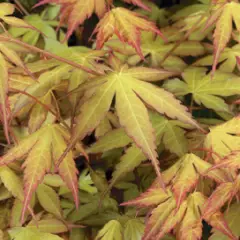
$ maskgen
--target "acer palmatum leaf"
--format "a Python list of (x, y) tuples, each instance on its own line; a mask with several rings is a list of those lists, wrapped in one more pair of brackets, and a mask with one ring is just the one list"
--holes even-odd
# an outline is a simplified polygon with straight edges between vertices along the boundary
[(203, 104), (207, 108), (215, 110), (217, 112), (222, 112), (231, 113), (229, 106), (223, 98), (228, 96), (240, 94), (240, 79), (237, 75), (220, 71), (216, 71), (212, 79), (211, 73), (207, 74), (207, 69), (200, 67), (188, 67), (183, 71), (182, 75), (183, 81), (176, 79), (170, 80), (164, 83), (164, 88), (173, 93), (179, 96), (185, 96), (188, 94), (192, 94), (193, 100), (199, 105)]
[(144, 57), (140, 46), (141, 40), (141, 31), (149, 31), (155, 33), (159, 35), (165, 39), (163, 35), (153, 22), (147, 20), (140, 15), (134, 12), (132, 12), (124, 8), (119, 7), (113, 9), (107, 13), (105, 15), (100, 21), (94, 31), (97, 35), (96, 43), (97, 49), (101, 49), (106, 41), (115, 34), (116, 34), (121, 41), (129, 44), (135, 48), (137, 52), (143, 60)]
[[(59, 160), (59, 164), (70, 149), (71, 150), (77, 141), (82, 139), (96, 128), (100, 122), (105, 116), (111, 106), (113, 98), (116, 94), (116, 100), (115, 104), (116, 110), (120, 123), (124, 128), (129, 137), (133, 139), (136, 144), (143, 152), (147, 158), (151, 160), (158, 177), (163, 185), (159, 168), (159, 162), (157, 157), (154, 131), (144, 102), (149, 105), (161, 114), (166, 114), (169, 118), (178, 119), (195, 127), (200, 128), (196, 122), (192, 118), (185, 107), (169, 93), (162, 89), (152, 84), (147, 82), (150, 76), (154, 73), (156, 73), (156, 69), (146, 68), (134, 68), (134, 71), (126, 65), (121, 65), (119, 69), (109, 73), (101, 77), (91, 81), (93, 83), (100, 80), (105, 81), (102, 85), (96, 88), (94, 93), (91, 98), (88, 98), (80, 108), (80, 113), (76, 120), (77, 123), (70, 143), (67, 149)], [(160, 73), (158, 78), (162, 79)], [(146, 70), (148, 70), (148, 74), (146, 74)]]
[[(77, 177), (78, 171), (75, 164), (72, 151), (69, 151), (65, 158), (58, 167), (57, 170), (64, 181), (70, 190), (72, 191), (73, 197), (77, 207), (78, 207), (78, 201), (79, 203), (78, 194), (78, 179)], [(59, 126), (57, 126), (57, 131), (53, 131), (52, 135), (54, 147), (53, 150), (53, 155), (55, 163), (56, 163), (59, 158), (67, 147), (66, 143), (63, 138), (67, 138), (67, 141), (69, 141), (70, 136), (67, 131), (63, 128)]]
[(214, 59), (212, 69), (212, 75), (214, 75), (220, 55), (224, 49), (227, 45), (231, 37), (232, 32), (233, 28), (233, 24), (232, 22), (233, 20), (238, 31), (240, 31), (240, 22), (239, 15), (240, 7), (240, 3), (233, 1), (222, 1), (219, 3), (215, 3), (218, 5), (213, 8), (213, 12), (207, 22), (206, 27), (207, 28), (213, 25), (214, 24), (216, 24), (215, 30), (213, 35), (214, 41)]
[[(187, 210), (188, 206), (188, 202), (187, 201), (183, 201), (181, 205), (177, 211), (175, 210), (170, 213), (166, 219), (164, 223), (160, 229), (160, 230), (156, 236), (156, 238), (154, 239), (158, 240), (162, 239), (165, 235), (171, 231), (175, 226), (181, 222)], [(148, 238), (142, 238), (145, 239), (150, 239)]]
[(239, 168), (240, 170), (240, 151), (232, 151), (229, 155), (225, 156), (220, 162), (216, 164), (208, 170), (211, 171), (218, 168), (231, 168), (236, 170), (236, 172)]
[(216, 189), (208, 199), (205, 204), (203, 211), (203, 216), (202, 214), (203, 219), (207, 219), (213, 214), (220, 210), (227, 201), (231, 201), (234, 196), (239, 192), (239, 185), (233, 182), (227, 182), (219, 185)]
[(109, 8), (112, 2), (112, 0), (87, 0), (89, 1), (83, 0), (42, 0), (37, 4), (36, 3), (35, 7), (43, 5), (43, 4), (52, 3), (60, 4), (61, 8), (60, 15), (60, 25), (65, 22), (69, 23), (68, 24), (68, 30), (65, 39), (66, 40), (72, 35), (73, 31), (87, 19), (91, 17), (93, 13), (97, 13), (96, 14), (99, 18), (103, 16)]
[(239, 150), (240, 142), (240, 136), (239, 138), (240, 130), (240, 117), (234, 117), (228, 121), (218, 125), (214, 127), (210, 127), (210, 131), (207, 136), (204, 143), (204, 147), (213, 151), (212, 158), (214, 159), (215, 163), (220, 163), (221, 159), (228, 155), (233, 151), (237, 151)]
[(238, 239), (233, 233), (229, 227), (228, 224), (225, 219), (223, 215), (219, 210), (218, 212), (217, 212), (209, 217), (210, 218), (206, 218), (207, 222), (215, 229), (216, 229), (221, 232), (225, 235), (229, 237), (229, 238), (234, 240), (238, 240)]
[(51, 166), (51, 135), (50, 137), (51, 132), (47, 131), (49, 132), (45, 132), (45, 137), (43, 138), (44, 137), (39, 138), (35, 144), (32, 148), (28, 156), (23, 165), (24, 169), (24, 193), (25, 193), (23, 206), (22, 213), (22, 223), (24, 220), (25, 214), (33, 193), (36, 189), (38, 185), (43, 181), (44, 175), (48, 172), (50, 172)]
[(217, 170), (210, 172), (206, 171), (211, 168), (211, 164), (203, 160), (194, 154), (186, 154), (174, 165), (170, 168), (167, 171), (163, 172), (163, 177), (166, 182), (168, 173), (172, 171), (172, 190), (175, 196), (177, 203), (177, 208), (179, 208), (182, 202), (186, 197), (189, 192), (195, 188), (198, 182), (201, 175), (203, 175), (219, 183), (227, 181), (227, 176), (222, 171), (215, 169)]
[[(22, 210), (22, 220), (24, 220), (24, 216), (29, 204), (32, 195), (35, 191), (38, 185), (42, 182), (43, 178), (46, 173), (50, 172), (52, 164), (54, 165), (60, 156), (67, 146), (67, 142), (70, 136), (63, 127), (56, 124), (49, 124), (29, 136), (21, 141), (18, 145), (9, 150), (0, 160), (0, 165), (7, 165), (16, 160), (22, 159), (26, 155), (28, 156), (23, 164), (24, 169), (24, 192), (25, 192), (23, 209)], [(72, 152), (69, 152), (67, 156), (63, 160), (57, 170), (65, 183), (72, 193), (77, 207), (79, 203), (78, 198), (78, 194), (77, 171), (73, 157)]]

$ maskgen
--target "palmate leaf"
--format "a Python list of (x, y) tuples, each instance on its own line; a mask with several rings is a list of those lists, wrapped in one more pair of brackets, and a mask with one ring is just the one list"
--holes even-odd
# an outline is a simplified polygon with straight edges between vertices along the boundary
[[(220, 62), (220, 65), (218, 69), (219, 70), (223, 72), (233, 72), (235, 69), (237, 65), (237, 61), (236, 57), (239, 56), (240, 56), (240, 44), (237, 44), (230, 48), (228, 48), (226, 47), (222, 53), (220, 55), (218, 61), (219, 64)], [(202, 58), (196, 61), (193, 65), (196, 66), (212, 66), (212, 64), (214, 57), (213, 55), (209, 55), (207, 56)]]
[[(177, 235), (178, 239), (183, 240), (200, 240), (202, 236), (202, 221), (201, 214), (203, 210), (204, 206), (205, 203), (207, 199), (203, 194), (199, 192), (194, 192), (196, 193), (191, 194), (188, 199), (188, 207), (185, 215), (178, 227), (177, 230)], [(236, 238), (233, 234), (227, 223), (220, 212), (218, 210), (218, 212), (214, 214), (209, 218), (208, 217), (207, 221), (210, 226), (215, 227), (224, 234), (232, 239), (236, 239)]]
[(207, 12), (209, 9), (209, 5), (211, 1), (209, 0), (201, 0), (196, 3), (195, 2), (192, 4), (181, 9), (172, 15), (171, 18), (174, 21), (178, 20), (183, 19), (189, 16), (189, 15), (196, 14), (199, 12)]
[(121, 41), (125, 42), (134, 47), (139, 56), (143, 59), (144, 57), (140, 46), (141, 36), (140, 30), (152, 32), (157, 34), (164, 38), (162, 34), (158, 29), (154, 23), (143, 18), (139, 14), (130, 11), (124, 8), (119, 7), (113, 9), (106, 14), (100, 21), (97, 26), (94, 32), (97, 33), (96, 45), (97, 49), (102, 48), (105, 42), (111, 37), (116, 34)]
[(215, 163), (219, 163), (223, 157), (225, 157), (231, 153), (231, 152), (236, 150), (236, 151), (240, 149), (240, 135), (239, 137), (240, 129), (240, 118), (236, 117), (222, 124), (210, 128), (210, 132), (207, 136), (204, 143), (204, 147), (211, 150), (213, 152), (212, 157), (214, 159)]
[(190, 93), (192, 94), (194, 100), (198, 105), (202, 104), (208, 108), (221, 112), (230, 112), (229, 106), (225, 102), (221, 97), (231, 96), (240, 93), (240, 78), (234, 74), (221, 72), (219, 71), (215, 72), (213, 80), (211, 78), (211, 74), (206, 74), (207, 70), (206, 68), (188, 67), (182, 74), (183, 81), (176, 79), (169, 81), (164, 84), (164, 88), (168, 90), (178, 96), (184, 96)]
[[(143, 103), (142, 100), (151, 106), (159, 112), (165, 114), (171, 118), (176, 118), (184, 122), (192, 125), (198, 127), (197, 123), (192, 119), (190, 114), (186, 110), (172, 95), (162, 89), (155, 86), (149, 83), (145, 82), (151, 75), (151, 79), (159, 79), (156, 69), (147, 68), (130, 68), (126, 65), (119, 65), (116, 70), (99, 79), (107, 81), (97, 88), (93, 96), (80, 107), (80, 115), (76, 118), (77, 124), (73, 132), (72, 140), (65, 153), (74, 146), (75, 142), (79, 139), (83, 139), (89, 132), (93, 131), (110, 108), (114, 95), (116, 95), (116, 110), (120, 123), (125, 129), (127, 133), (135, 142), (138, 147), (142, 149), (143, 153), (151, 160), (158, 176), (160, 176), (156, 151), (155, 136), (148, 114), (147, 109)], [(98, 77), (95, 81), (99, 81)]]
[(205, 161), (193, 154), (186, 154), (170, 168), (163, 172), (163, 178), (166, 184), (171, 181), (172, 185), (172, 190), (175, 196), (177, 203), (177, 207), (181, 206), (181, 202), (186, 198), (188, 192), (192, 191), (196, 186), (201, 175), (204, 175), (211, 179), (212, 179), (219, 183), (225, 182), (228, 179), (226, 175), (223, 171), (218, 170), (207, 172), (212, 166), (211, 164)]
[[(9, 150), (0, 160), (0, 165), (6, 165), (16, 160), (19, 160), (26, 156), (27, 157), (23, 165), (24, 169), (24, 204), (22, 212), (22, 219), (24, 219), (24, 215), (31, 199), (32, 195), (38, 186), (42, 181), (45, 174), (52, 171), (52, 166), (62, 153), (67, 145), (66, 141), (68, 141), (70, 136), (66, 132), (64, 128), (56, 124), (50, 124), (45, 127), (43, 127), (23, 140), (16, 146)], [(57, 169), (61, 177), (73, 194), (76, 205), (78, 204), (78, 199), (77, 174), (77, 170), (73, 159), (72, 152), (69, 152)]]
[(211, 15), (208, 20), (206, 26), (207, 27), (214, 25), (215, 25), (215, 28), (213, 36), (214, 40), (214, 56), (213, 65), (212, 67), (213, 73), (215, 72), (220, 55), (227, 45), (231, 37), (231, 36), (233, 29), (232, 24), (233, 26), (233, 20), (238, 31), (240, 31), (240, 23), (239, 16), (240, 4), (236, 1), (222, 1), (217, 3), (216, 2), (216, 6), (213, 9)]
[(233, 151), (228, 155), (226, 155), (223, 159), (222, 158), (220, 162), (216, 164), (210, 169), (208, 170), (210, 171), (214, 169), (221, 168), (228, 168), (233, 169), (237, 171), (240, 167), (240, 151), (235, 150), (237, 151)]
[(203, 212), (203, 217), (204, 219), (208, 219), (211, 215), (215, 213), (223, 207), (228, 201), (232, 201), (233, 198), (238, 194), (240, 189), (239, 180), (239, 175), (234, 182), (227, 182), (220, 184), (212, 194), (207, 200), (204, 207)]
[(42, 0), (35, 6), (40, 6), (44, 4), (51, 3), (53, 3), (60, 4), (61, 8), (60, 13), (60, 24), (64, 23), (66, 20), (68, 24), (68, 29), (67, 33), (66, 38), (67, 39), (71, 36), (73, 32), (77, 27), (77, 26), (82, 24), (87, 18), (90, 18), (93, 13), (96, 13), (99, 18), (103, 16), (106, 13), (110, 6), (112, 2), (112, 0), (91, 0), (87, 1), (81, 0), (68, 1), (62, 0)]
[[(92, 16), (94, 12), (99, 18), (103, 17), (105, 13), (109, 10), (111, 5), (113, 1), (111, 0), (91, 0), (87, 1), (81, 0), (75, 0), (71, 1), (71, 0), (67, 1), (63, 0), (42, 0), (35, 6), (40, 6), (44, 4), (51, 3), (61, 4), (60, 24), (64, 23), (66, 20), (68, 24), (68, 29), (66, 37), (67, 40), (72, 34), (77, 27), (79, 25), (83, 24), (84, 21)], [(148, 10), (148, 7), (143, 4), (141, 0), (124, 0), (125, 2), (133, 4)]]
[(131, 219), (127, 221), (124, 225), (124, 239), (127, 240), (134, 240), (132, 239), (140, 240), (142, 238), (144, 231), (145, 226), (143, 222), (139, 219), (135, 218), (136, 219)]
[[(141, 47), (142, 53), (145, 58), (146, 62), (152, 67), (160, 67), (160, 63), (164, 58), (167, 53), (173, 48), (175, 44), (174, 42), (183, 38), (185, 36), (175, 28), (166, 27), (162, 29), (162, 33), (167, 37), (168, 41), (169, 42), (165, 43), (162, 38), (151, 33), (142, 32), (141, 37)], [(203, 46), (200, 42), (194, 41), (183, 41), (173, 52), (163, 63), (162, 66), (167, 69), (174, 70), (177, 72), (186, 68), (186, 63), (179, 57), (190, 56), (199, 56), (204, 54), (205, 50)], [(122, 44), (118, 39), (112, 38), (106, 44), (109, 48), (128, 56), (127, 61), (131, 65), (135, 65), (142, 61), (141, 56), (137, 55), (135, 49), (130, 46), (126, 44)]]
[(171, 16), (170, 15), (170, 19), (174, 22), (173, 26), (177, 28), (180, 32), (188, 34), (188, 39), (190, 40), (197, 41), (201, 41), (206, 38), (213, 29), (213, 26), (206, 29), (205, 27), (209, 15), (210, 7), (212, 6), (208, 0), (206, 1), (198, 1), (202, 3), (202, 4), (198, 3), (188, 6), (185, 7), (181, 9)]
[(123, 240), (122, 233), (122, 227), (120, 223), (116, 220), (111, 220), (99, 231), (97, 237), (96, 235), (96, 240)]
[[(144, 234), (143, 238), (144, 240), (151, 239), (164, 239), (163, 237), (169, 232), (173, 229), (176, 230), (177, 239), (183, 240), (187, 239), (192, 240), (197, 240), (201, 239), (202, 235), (202, 222), (201, 213), (205, 205), (206, 198), (203, 194), (199, 192), (195, 192), (189, 195), (187, 199), (181, 204), (180, 208), (177, 208), (176, 202), (170, 191), (168, 195), (158, 188), (152, 187), (146, 191), (148, 192), (143, 193), (137, 199), (126, 202), (120, 205), (128, 206), (147, 207), (155, 207), (152, 211), (147, 223)], [(228, 236), (235, 240), (235, 238), (231, 231), (228, 227), (224, 219), (220, 217), (222, 213), (218, 212), (207, 219), (208, 223), (218, 227), (218, 229)]]

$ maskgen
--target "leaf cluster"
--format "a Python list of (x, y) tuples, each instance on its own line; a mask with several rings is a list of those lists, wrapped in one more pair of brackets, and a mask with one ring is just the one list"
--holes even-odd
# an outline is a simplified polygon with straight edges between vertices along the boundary
[[(8, 3), (0, 3), (0, 117), (1, 124), (0, 191), (0, 239), (27, 240), (34, 239), (67, 240), (161, 240), (239, 239), (240, 191), (240, 117), (239, 113), (240, 93), (240, 2), (236, 0), (201, 0), (166, 8), (159, 8), (153, 1), (141, 0), (41, 0), (30, 13), (17, 0), (15, 5)], [(90, 48), (81, 44), (86, 27), (94, 14), (99, 19), (92, 33)], [(74, 35), (79, 44), (72, 46), (68, 40)], [(22, 9), (26, 16), (18, 18), (15, 9)], [(212, 228), (211, 233), (205, 236), (206, 228)]]

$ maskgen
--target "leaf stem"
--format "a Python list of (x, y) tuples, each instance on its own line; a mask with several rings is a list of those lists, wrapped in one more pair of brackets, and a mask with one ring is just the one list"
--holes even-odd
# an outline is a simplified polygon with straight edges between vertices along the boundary
[(96, 71), (86, 67), (82, 65), (66, 59), (54, 54), (49, 52), (45, 50), (40, 49), (36, 47), (23, 42), (21, 40), (15, 39), (11, 37), (3, 36), (1, 34), (0, 39), (0, 41), (11, 42), (12, 42), (24, 47), (33, 51), (36, 52), (43, 54), (45, 56), (56, 59), (57, 60), (68, 64), (72, 66), (80, 69), (88, 73), (95, 75), (102, 75), (102, 73)]

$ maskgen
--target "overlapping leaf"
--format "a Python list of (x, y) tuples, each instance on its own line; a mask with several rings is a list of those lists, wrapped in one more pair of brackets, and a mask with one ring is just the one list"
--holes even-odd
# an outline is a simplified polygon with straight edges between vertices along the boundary
[(211, 154), (216, 163), (220, 162), (222, 158), (230, 154), (232, 152), (230, 151), (239, 150), (240, 148), (240, 139), (239, 135), (240, 131), (240, 117), (236, 117), (224, 123), (217, 126), (213, 127), (210, 128), (210, 132), (207, 136), (205, 141), (204, 144), (206, 148), (212, 150), (213, 154)]
[[(240, 232), (238, 226), (239, 218), (240, 216), (239, 211), (239, 205), (238, 203), (234, 203), (225, 211), (224, 216), (230, 228), (234, 234), (238, 237), (240, 236)], [(217, 229), (213, 229), (213, 233), (211, 237), (210, 236), (210, 240), (228, 240), (229, 238), (225, 235), (218, 231)]]
[(122, 228), (121, 224), (117, 221), (115, 220), (111, 220), (113, 221), (110, 221), (99, 231), (97, 237), (96, 235), (96, 240), (98, 239), (105, 240), (122, 240)]
[[(51, 91), (55, 89), (60, 85), (63, 80), (68, 79), (70, 82), (68, 87), (70, 92), (75, 89), (82, 83), (87, 80), (89, 74), (81, 70), (76, 69), (72, 66), (65, 64), (53, 59), (49, 60), (43, 61), (42, 60), (34, 62), (27, 65), (31, 72), (36, 73), (41, 72), (45, 70), (39, 77), (37, 82), (34, 83), (24, 89), (19, 89), (34, 97), (32, 98), (23, 94), (19, 94), (13, 109), (13, 115), (17, 114), (21, 109), (29, 104), (34, 103), (34, 98), (39, 98), (44, 96)], [(74, 48), (64, 48), (59, 51), (59, 56), (70, 59), (75, 62), (82, 64), (87, 67), (91, 67), (95, 64), (95, 60), (105, 53), (102, 51), (92, 51), (85, 48), (76, 49)], [(70, 99), (73, 105), (73, 109), (75, 110), (79, 100), (80, 96), (81, 96), (79, 92), (75, 92), (77, 93), (71, 95)], [(19, 71), (19, 69), (11, 71), (14, 72)]]
[(212, 109), (218, 112), (231, 112), (229, 107), (221, 97), (224, 97), (239, 94), (240, 92), (240, 78), (234, 74), (217, 71), (215, 74), (213, 79), (211, 79), (211, 74), (206, 75), (207, 69), (203, 68), (190, 67), (185, 70), (182, 75), (184, 81), (177, 79), (171, 80), (165, 83), (164, 87), (178, 96), (183, 96), (191, 93), (195, 102), (200, 105), (201, 103), (208, 108)]
[(163, 27), (167, 26), (169, 21), (168, 16), (169, 18), (170, 13), (167, 9), (163, 8), (159, 8), (155, 3), (148, 1), (144, 0), (143, 2), (150, 10), (151, 11), (147, 11), (143, 9), (138, 9), (135, 11), (147, 17), (151, 20), (155, 22), (159, 27)]
[(209, 27), (208, 29), (205, 28), (207, 20), (209, 16), (209, 10), (210, 10), (212, 5), (211, 5), (209, 0), (201, 0), (189, 6), (186, 6), (181, 9), (171, 16), (170, 17), (171, 20), (175, 22), (173, 26), (177, 28), (179, 32), (182, 32), (188, 34), (188, 39), (191, 40), (200, 41), (207, 37), (211, 31), (212, 31), (213, 27)]
[[(145, 57), (148, 64), (153, 67), (160, 67), (161, 62), (165, 56), (174, 46), (174, 41), (178, 40), (183, 38), (183, 34), (182, 34), (175, 28), (170, 28), (168, 27), (162, 30), (163, 34), (167, 37), (169, 43), (164, 43), (163, 39), (151, 33), (147, 33), (143, 32), (141, 35), (142, 40), (141, 43), (141, 49), (144, 57)], [(180, 46), (173, 51), (172, 55), (167, 58), (161, 66), (165, 68), (177, 71), (184, 69), (186, 66), (185, 62), (179, 57), (183, 56), (199, 56), (204, 54), (205, 50), (201, 43), (196, 41), (185, 41), (180, 44)], [(126, 44), (123, 45), (118, 39), (112, 39), (105, 44), (112, 49), (123, 54), (127, 54), (128, 58), (127, 60), (130, 65), (134, 65), (138, 64), (142, 60), (140, 55), (136, 55), (135, 50)]]
[(214, 44), (214, 53), (213, 68), (212, 66), (213, 73), (215, 72), (220, 55), (223, 51), (227, 45), (231, 37), (231, 36), (233, 29), (233, 20), (238, 31), (240, 31), (240, 25), (239, 16), (240, 4), (236, 1), (221, 1), (217, 3), (216, 2), (216, 6), (213, 9), (211, 15), (208, 20), (206, 26), (207, 27), (214, 25), (215, 25), (215, 28), (213, 36), (214, 40), (213, 42)]
[(0, 8), (1, 8), (0, 15), (0, 19), (6, 23), (12, 26), (18, 27), (29, 28), (35, 29), (30, 25), (26, 23), (26, 22), (21, 19), (11, 16), (8, 15), (13, 15), (13, 14), (15, 10), (15, 6), (13, 4), (7, 3), (1, 3)]
[[(161, 76), (161, 70), (140, 67), (138, 68), (129, 68), (125, 65), (119, 65), (119, 69), (99, 79), (107, 81), (97, 88), (93, 96), (81, 106), (80, 114), (77, 118), (77, 124), (75, 128), (73, 138), (69, 148), (71, 148), (78, 139), (82, 139), (98, 125), (100, 120), (103, 118), (110, 107), (114, 96), (116, 93), (116, 111), (120, 121), (120, 123), (125, 129), (128, 134), (142, 150), (147, 157), (152, 160), (153, 165), (158, 175), (160, 175), (158, 167), (158, 162), (156, 152), (156, 146), (154, 142), (155, 138), (152, 127), (148, 114), (147, 109), (139, 97), (158, 111), (165, 114), (171, 118), (176, 118), (186, 123), (197, 126), (196, 122), (192, 119), (190, 115), (182, 105), (167, 92), (145, 81), (149, 79), (152, 80), (158, 80)], [(99, 81), (98, 77), (95, 81)]]
[(141, 40), (141, 34), (140, 30), (153, 32), (159, 35), (163, 38), (163, 36), (154, 23), (145, 19), (138, 14), (123, 8), (119, 7), (111, 10), (101, 19), (96, 28), (95, 31), (97, 34), (96, 44), (97, 48), (102, 48), (105, 42), (111, 37), (116, 34), (121, 41), (125, 42), (134, 47), (136, 51), (141, 58), (144, 58), (141, 48), (140, 44)]
[(215, 213), (223, 207), (228, 201), (232, 201), (233, 198), (238, 194), (240, 189), (239, 180), (239, 175), (234, 182), (227, 182), (220, 184), (208, 199), (205, 204), (203, 211), (203, 218), (208, 219), (211, 215)]
[[(151, 213), (150, 217), (147, 222), (147, 224), (143, 238), (144, 240), (151, 239), (161, 239), (169, 232), (173, 229), (176, 230), (178, 239), (183, 240), (188, 239), (192, 239), (196, 240), (201, 239), (202, 235), (202, 222), (201, 213), (205, 205), (206, 200), (205, 196), (201, 192), (197, 192), (190, 194), (186, 200), (181, 204), (180, 208), (178, 208), (175, 200), (169, 192), (168, 196), (162, 191), (158, 188), (150, 188), (147, 192), (143, 193), (140, 197), (135, 200), (132, 200), (121, 205), (132, 205), (136, 206), (141, 207), (157, 206)], [(207, 219), (208, 223), (219, 227), (218, 229), (228, 236), (235, 240), (235, 238), (231, 231), (228, 227), (224, 219), (220, 218), (221, 214), (218, 212), (210, 218)]]
[[(237, 56), (240, 56), (240, 45), (238, 44), (237, 44), (230, 48), (228, 48), (226, 47), (222, 53), (220, 55), (218, 61), (219, 64), (220, 62), (219, 70), (225, 72), (233, 72), (235, 69), (237, 65)], [(214, 56), (213, 55), (209, 55), (207, 56), (202, 58), (198, 60), (193, 64), (196, 66), (211, 66), (213, 61)]]
[(42, 0), (35, 6), (38, 6), (49, 3), (54, 3), (59, 4), (61, 5), (60, 16), (60, 24), (64, 23), (66, 20), (68, 24), (68, 31), (66, 37), (68, 39), (76, 28), (77, 28), (77, 26), (82, 24), (85, 20), (85, 19), (90, 18), (93, 13), (97, 14), (99, 18), (103, 16), (106, 12), (110, 6), (112, 2), (112, 0), (94, 0), (86, 1), (82, 0), (78, 1), (79, 0), (71, 1), (72, 0), (67, 1), (61, 0), (62, 1), (54, 0)]
[[(42, 128), (29, 136), (25, 139), (21, 141), (18, 145), (11, 149), (1, 158), (0, 163), (2, 165), (6, 165), (14, 161), (22, 159), (24, 157), (26, 157), (23, 167), (25, 168), (24, 173), (24, 206), (22, 212), (22, 218), (24, 215), (31, 199), (32, 195), (38, 186), (42, 181), (45, 174), (52, 171), (52, 166), (55, 160), (56, 162), (68, 144), (65, 142), (69, 140), (69, 136), (66, 130), (60, 126), (52, 124)], [(78, 204), (78, 199), (77, 174), (77, 170), (73, 159), (72, 152), (69, 152), (57, 169), (66, 184), (72, 192), (74, 196), (76, 204)]]
[(181, 204), (181, 203), (185, 198), (188, 192), (195, 188), (199, 179), (200, 175), (205, 175), (219, 183), (225, 182), (228, 178), (224, 172), (218, 170), (207, 172), (212, 165), (193, 154), (186, 154), (177, 162), (171, 167), (164, 172), (163, 173), (163, 177), (166, 183), (171, 182), (173, 191), (175, 195), (177, 202), (178, 208)]
[[(158, 145), (163, 142), (165, 148), (179, 156), (183, 156), (187, 151), (187, 141), (185, 137), (185, 131), (180, 127), (187, 128), (192, 128), (191, 126), (187, 125), (175, 120), (170, 120), (154, 112), (150, 112), (150, 119), (154, 129), (156, 133), (156, 144)], [(132, 142), (131, 138), (129, 138), (124, 129), (120, 128), (119, 129), (115, 129), (109, 132), (101, 138), (87, 150), (90, 153), (98, 153), (108, 151), (112, 149), (119, 148), (126, 146)], [(113, 174), (111, 185), (115, 184), (115, 182), (125, 174), (135, 169), (142, 161), (146, 160), (146, 158), (140, 149), (133, 145), (128, 148), (125, 153), (121, 158), (119, 163), (116, 166), (116, 168)]]
[(12, 36), (16, 38), (21, 37), (22, 41), (23, 41), (31, 45), (36, 45), (41, 36), (40, 32), (43, 33), (44, 34), (44, 38), (49, 38), (52, 40), (57, 40), (57, 35), (53, 27), (58, 23), (53, 21), (48, 21), (37, 14), (33, 14), (25, 17), (24, 20), (28, 23), (35, 27), (35, 28), (39, 30), (39, 32), (34, 30), (30, 29), (15, 27), (10, 28), (9, 31)]

